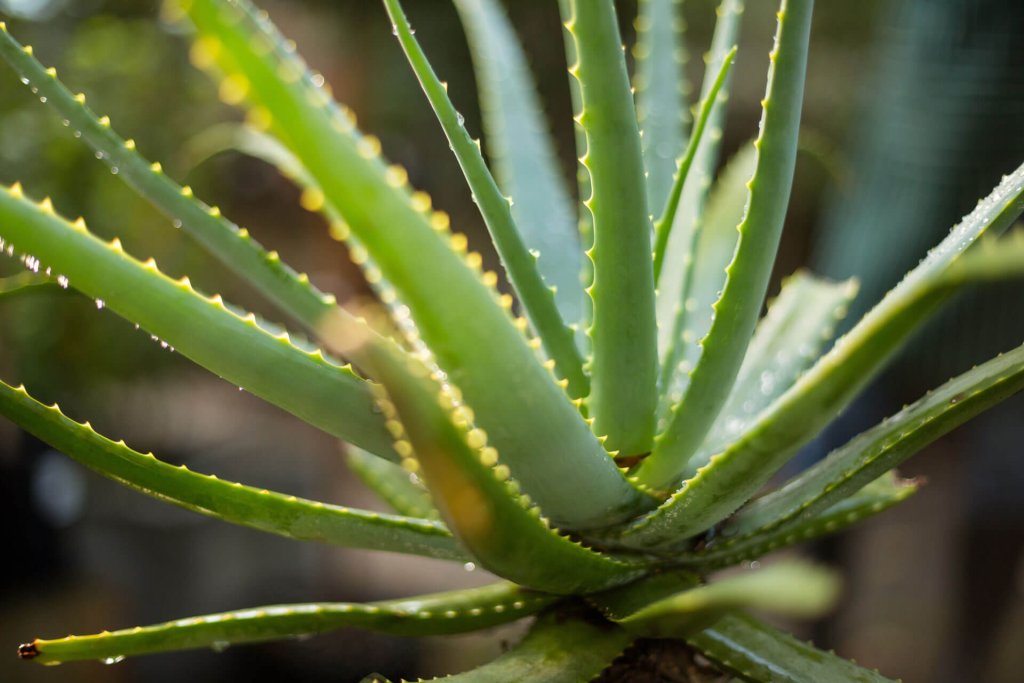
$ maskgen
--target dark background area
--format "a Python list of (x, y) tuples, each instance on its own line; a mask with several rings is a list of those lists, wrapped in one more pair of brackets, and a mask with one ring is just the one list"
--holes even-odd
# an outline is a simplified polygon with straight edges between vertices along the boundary
[[(131, 659), (115, 666), (86, 663), (47, 669), (16, 661), (13, 648), (24, 640), (132, 626), (196, 614), (281, 602), (378, 599), (486, 582), (484, 573), (433, 561), (301, 544), (196, 516), (128, 491), (78, 466), (0, 420), (0, 500), (7, 552), (0, 566), (0, 652), (0, 681), (111, 681), (246, 680), (357, 681), (369, 671), (414, 678), (462, 669), (495, 656), (517, 629), (457, 638), (390, 639), (348, 631), (307, 640)], [(1024, 52), (1013, 45), (1024, 32), (1022, 3), (960, 0), (872, 0), (858, 3), (821, 2), (816, 9), (800, 159), (776, 279), (806, 264), (833, 277), (864, 276), (864, 306), (882, 293), (1000, 178), (1024, 159)], [(836, 615), (819, 625), (798, 625), (804, 635), (908, 683), (947, 680), (1018, 681), (1024, 668), (1024, 600), (1021, 402), (1018, 397), (972, 429), (962, 429), (907, 464), (904, 473), (930, 478), (923, 493), (816, 552), (840, 566), (847, 576), (848, 599)], [(345, 468), (342, 448), (330, 438), (196, 367), (93, 302), (55, 288), (0, 298), (0, 376), (116, 439), (202, 472), (316, 499), (365, 507), (376, 505)], [(0, 0), (0, 20), (95, 108), (162, 166), (341, 301), (364, 290), (357, 270), (317, 216), (298, 208), (298, 190), (263, 163), (230, 152), (199, 163), (197, 135), (240, 114), (218, 102), (216, 86), (189, 64), (187, 37), (159, 22), (159, 3), (122, 0)], [(427, 191), (494, 266), (497, 261), (448, 146), (393, 37), (382, 5), (364, 0), (259, 1), (359, 118), (361, 128), (381, 138), (386, 157), (407, 167), (413, 185)], [(0, 70), (0, 183), (21, 180), (32, 197), (51, 196), (62, 215), (83, 215), (97, 233), (120, 239), (135, 257), (157, 256), (163, 270), (275, 319), (271, 309), (131, 191), (3, 66)], [(958, 372), (1024, 339), (1024, 297), (1017, 285), (983, 291), (948, 311), (806, 459)], [(537, 78), (567, 176), (574, 172), (570, 110), (556, 2), (533, 0), (507, 4)], [(456, 13), (446, 0), (409, 0), (406, 6), (420, 39), (472, 131), (481, 131), (472, 71)], [(750, 1), (746, 14), (723, 149), (725, 159), (756, 132), (776, 3)], [(686, 0), (691, 81), (698, 84), (715, 14), (709, 0)], [(631, 44), (635, 2), (620, 2), (624, 39)], [(2, 259), (0, 276), (19, 272), (17, 259)]]

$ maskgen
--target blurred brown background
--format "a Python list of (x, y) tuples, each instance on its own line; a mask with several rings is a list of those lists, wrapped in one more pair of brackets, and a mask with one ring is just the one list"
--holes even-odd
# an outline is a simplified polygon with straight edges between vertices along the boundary
[[(505, 634), (414, 641), (343, 632), (302, 641), (132, 659), (112, 667), (88, 663), (45, 669), (16, 661), (13, 648), (24, 639), (131, 626), (202, 613), (276, 602), (379, 599), (487, 581), (481, 572), (436, 562), (299, 544), (200, 517), (142, 497), (83, 469), (0, 420), (0, 499), (7, 551), (0, 574), (0, 681), (109, 681), (246, 680), (357, 681), (369, 671), (416, 678), (468, 667), (496, 655)], [(865, 300), (880, 295), (996, 181), (1024, 158), (1024, 63), (1012, 40), (1024, 33), (1022, 3), (956, 0), (873, 0), (856, 3), (818, 3), (804, 113), (804, 146), (776, 277), (810, 263), (830, 276), (865, 275)], [(1020, 561), (1024, 519), (1020, 494), (1022, 402), (1017, 399), (978, 428), (953, 434), (904, 468), (931, 479), (924, 492), (843, 539), (812, 550), (843, 566), (851, 597), (834, 619), (802, 628), (820, 643), (910, 683), (946, 680), (1020, 681), (1024, 663), (1024, 573)], [(112, 437), (196, 470), (317, 499), (368, 507), (376, 505), (348, 472), (338, 443), (161, 348), (145, 333), (72, 292), (38, 291), (0, 299), (0, 375)], [(263, 163), (228, 152), (197, 164), (196, 135), (239, 114), (216, 101), (216, 87), (188, 64), (186, 38), (158, 22), (158, 2), (119, 0), (0, 0), (0, 19), (49, 66), (168, 171), (342, 300), (362, 290), (357, 271), (317, 217), (297, 207), (298, 190)], [(357, 115), (363, 129), (380, 136), (387, 157), (408, 167), (412, 183), (428, 192), (493, 264), (495, 259), (448, 146), (393, 38), (382, 6), (365, 0), (259, 0)], [(0, 69), (0, 182), (22, 181), (32, 196), (52, 195), (61, 214), (85, 216), (95, 231), (121, 240), (135, 257), (156, 256), (163, 269), (274, 319), (274, 312), (122, 184), (5, 67)], [(1024, 311), (1019, 287), (983, 293), (965, 308), (986, 311), (981, 329), (953, 310), (890, 375), (899, 391), (874, 390), (805, 460), (976, 361), (1021, 342)], [(567, 173), (574, 169), (570, 113), (556, 2), (535, 0), (506, 5), (530, 55)], [(455, 12), (446, 0), (407, 0), (407, 9), (425, 48), (472, 131), (480, 130), (471, 65)], [(749, 2), (724, 145), (726, 157), (755, 133), (776, 3)], [(714, 14), (709, 0), (686, 0), (692, 80), (699, 82)], [(0, 276), (19, 271), (15, 259), (3, 260)], [(635, 15), (635, 2), (620, 2), (623, 18)]]

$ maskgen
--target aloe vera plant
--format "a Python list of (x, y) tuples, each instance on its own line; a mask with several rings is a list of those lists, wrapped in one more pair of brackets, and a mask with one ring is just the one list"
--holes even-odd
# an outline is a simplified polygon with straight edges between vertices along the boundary
[(748, 563), (771, 551), (842, 530), (907, 498), (918, 488), (893, 469), (936, 438), (1024, 387), (1024, 345), (954, 378), (768, 494), (757, 495), (774, 474), (842, 410), (944, 299), (969, 284), (1024, 275), (1024, 233), (1001, 236), (1024, 209), (1024, 166), (1008, 176), (845, 336), (832, 341), (857, 285), (824, 281), (802, 271), (787, 279), (759, 322), (792, 186), (813, 0), (781, 0), (758, 137), (714, 178), (743, 1), (723, 0), (701, 92), (691, 120), (682, 73), (683, 37), (674, 0), (645, 0), (639, 7), (634, 96), (612, 0), (562, 0), (580, 161), (579, 208), (560, 177), (521, 47), (496, 0), (454, 0), (468, 35), (482, 95), (489, 161), (467, 129), (396, 0), (383, 0), (394, 32), (457, 158), (516, 295), (500, 294), (498, 280), (425, 193), (409, 188), (405, 170), (382, 160), (379, 141), (365, 133), (262, 12), (243, 0), (170, 0), (168, 18), (192, 26), (192, 61), (215, 77), (223, 100), (247, 108), (249, 148), (304, 185), (304, 204), (325, 213), (378, 295), (378, 303), (343, 306), (152, 162), (0, 26), (0, 56), (129, 184), (267, 298), (311, 341), (205, 293), (93, 235), (82, 220), (68, 220), (18, 185), (0, 190), (0, 238), (36, 275), (2, 281), (4, 293), (51, 280), (89, 296), (155, 335), (201, 366), (350, 444), (352, 469), (395, 510), (380, 514), (259, 489), (179, 468), (101, 435), (31, 397), (26, 387), (0, 384), (0, 412), (83, 465), (139, 491), (206, 515), (295, 539), (480, 564), (502, 580), (486, 587), (384, 602), (273, 605), (91, 635), (35, 640), (19, 647), (19, 656), (45, 665), (261, 641), (352, 626), (405, 636), (467, 632), (538, 615), (526, 638), (497, 660), (454, 678), (469, 681), (574, 681), (595, 679), (638, 637), (668, 638), (703, 654), (722, 670), (752, 681), (884, 681), (883, 676), (807, 645), (741, 612), (746, 607), (810, 617), (830, 607), (838, 587), (830, 572), (791, 560), (714, 579), (714, 570)]

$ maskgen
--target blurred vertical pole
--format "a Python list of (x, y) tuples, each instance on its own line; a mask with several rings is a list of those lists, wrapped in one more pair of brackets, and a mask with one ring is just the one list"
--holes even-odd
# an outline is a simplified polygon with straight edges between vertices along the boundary
[[(1021, 0), (892, 0), (892, 11), (882, 17), (874, 87), (869, 90), (851, 152), (851, 184), (836, 190), (828, 203), (812, 258), (815, 270), (838, 279), (856, 275), (862, 279), (862, 292), (848, 319), (853, 322), (876, 301), (1006, 174), (1024, 159), (1024, 4)], [(1024, 546), (1024, 457), (1024, 402), (1019, 397), (962, 429), (960, 442), (966, 452), (968, 514), (958, 548), (960, 587), (958, 604), (952, 606), (955, 623), (940, 677), (944, 681), (986, 681), (984, 672), (1009, 598), (1014, 593), (1015, 576)], [(1024, 293), (1018, 282), (968, 294), (955, 301), (915, 339), (910, 349), (845, 420), (846, 425), (819, 446), (819, 453), (951, 376), (1024, 340)]]

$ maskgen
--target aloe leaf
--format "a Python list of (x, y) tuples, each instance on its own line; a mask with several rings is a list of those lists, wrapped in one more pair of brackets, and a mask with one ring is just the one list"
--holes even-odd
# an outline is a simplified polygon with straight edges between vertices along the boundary
[(640, 0), (636, 25), (637, 41), (633, 51), (636, 67), (634, 80), (637, 114), (642, 136), (642, 146), (647, 174), (647, 192), (648, 206), (652, 208), (664, 206), (673, 183), (677, 160), (683, 153), (691, 120), (687, 102), (690, 88), (685, 72), (688, 55), (684, 38), (685, 23), (681, 10), (682, 3), (675, 0)]
[[(555, 379), (540, 363), (523, 332), (526, 320), (514, 321), (508, 311), (512, 297), (501, 301), (493, 286), (497, 275), (479, 273), (480, 254), (464, 254), (465, 236), (449, 234), (446, 219), (440, 222), (405, 184), (405, 171), (382, 164), (377, 139), (361, 136), (265, 16), (258, 16), (246, 1), (194, 0), (185, 8), (199, 32), (198, 51), (229, 57), (236, 69), (223, 81), (244, 92), (257, 119), (271, 122), (322, 189), (327, 200), (343, 215), (355, 236), (408, 307), (419, 331), (452, 385), (457, 386), (474, 413), (475, 422), (506, 457), (522, 485), (557, 523), (569, 527), (595, 526), (622, 518), (648, 502), (622, 475)], [(561, 484), (580, 476), (587, 478), (589, 495), (584, 499), (566, 494)]]
[(37, 205), (23, 196), (19, 185), (0, 191), (0, 235), (22, 253), (32, 255), (61, 275), (76, 289), (173, 346), (177, 351), (210, 371), (293, 414), (316, 427), (373, 452), (392, 457), (391, 441), (380, 416), (375, 413), (369, 385), (349, 368), (336, 365), (318, 352), (298, 348), (284, 332), (276, 335), (258, 325), (254, 317), (243, 317), (228, 309), (218, 295), (207, 299), (194, 290), (186, 277), (176, 282), (160, 272), (152, 259), (143, 264), (127, 255), (116, 238), (108, 244), (88, 232), (83, 220), (70, 224), (55, 214), (48, 199)]
[(894, 683), (875, 671), (868, 670), (828, 652), (817, 649), (747, 615), (734, 614), (724, 617), (713, 626), (687, 638), (687, 643), (702, 653), (722, 668), (754, 683), (821, 683), (827, 681), (842, 681), (846, 683)]
[(64, 119), (115, 173), (196, 240), (225, 266), (255, 287), (281, 310), (293, 316), (309, 329), (314, 331), (325, 313), (337, 308), (333, 295), (326, 295), (315, 288), (305, 274), (298, 274), (280, 260), (276, 252), (268, 252), (245, 231), (223, 217), (217, 208), (208, 206), (194, 197), (190, 188), (180, 186), (163, 172), (160, 164), (150, 162), (139, 153), (133, 140), (122, 139), (113, 129), (107, 117), (97, 117), (85, 104), (84, 96), (74, 94), (59, 81), (55, 69), (47, 69), (32, 56), (31, 48), (23, 47), (5, 30), (0, 30), (0, 54), (35, 92)]
[(780, 524), (767, 526), (743, 537), (734, 539), (717, 536), (695, 550), (671, 553), (672, 558), (693, 571), (704, 573), (758, 559), (771, 552), (819, 538), (836, 534), (905, 500), (918, 491), (919, 485), (914, 481), (901, 479), (893, 473), (887, 473), (860, 490), (823, 510), (811, 515), (803, 515)]
[(480, 588), (426, 595), (412, 598), (368, 603), (320, 603), (266, 606), (176, 620), (151, 626), (50, 640), (38, 639), (19, 647), (19, 657), (48, 665), (84, 660), (118, 661), (124, 657), (176, 650), (208, 648), (221, 652), (227, 646), (315, 634), (350, 627), (403, 636), (449, 634), (472, 631), (514, 621), (534, 614), (554, 602), (554, 597), (531, 593), (506, 583), (498, 583)]
[(157, 460), (151, 453), (143, 454), (128, 448), (123, 441), (114, 442), (97, 433), (87, 424), (80, 424), (64, 416), (58, 406), (46, 406), (32, 399), (23, 387), (13, 388), (0, 381), (0, 413), (86, 467), (137, 491), (205, 515), (294, 539), (329, 543), (342, 546), (414, 554), (443, 559), (465, 560), (466, 556), (443, 525), (426, 520), (384, 514), (315, 502), (225, 481)]
[[(523, 307), (547, 354), (555, 363), (555, 373), (568, 381), (567, 391), (572, 398), (584, 398), (589, 392), (589, 382), (583, 371), (583, 361), (575, 342), (573, 331), (566, 326), (556, 304), (557, 289), (552, 293), (539, 270), (538, 261), (528, 250), (529, 246), (513, 218), (511, 200), (502, 195), (484, 160), (480, 147), (469, 135), (462, 118), (448, 97), (446, 88), (437, 77), (415, 37), (398, 0), (384, 0), (399, 41), (450, 142), (509, 277)], [(578, 244), (558, 245), (579, 254)], [(553, 232), (541, 223), (532, 227), (538, 231)], [(582, 297), (582, 291), (577, 281), (577, 289)], [(568, 274), (575, 280), (574, 270)]]
[[(655, 236), (653, 265), (655, 281), (657, 284), (664, 262), (665, 254), (671, 230), (675, 220), (686, 179), (702, 140), (709, 120), (718, 100), (718, 96), (727, 81), (737, 50), (735, 46), (723, 59), (721, 67), (700, 107), (698, 118), (692, 135), (677, 165), (674, 178), (664, 202), (664, 211), (654, 224)], [(732, 227), (739, 223), (742, 213)], [(743, 179), (744, 183), (749, 179), (749, 175)]]
[(854, 398), (909, 336), (954, 291), (976, 280), (985, 280), (1016, 275), (1024, 265), (1021, 250), (983, 247), (958, 267), (957, 258), (986, 232), (997, 234), (1008, 228), (1024, 208), (1024, 165), (1006, 177), (936, 248), (820, 359), (799, 380), (762, 413), (748, 430), (722, 453), (716, 455), (657, 510), (638, 520), (625, 534), (644, 544), (675, 541), (708, 529), (744, 504), (778, 469)]
[[(656, 308), (659, 326), (658, 345), (660, 355), (664, 356), (676, 329), (674, 321), (686, 297), (685, 284), (688, 280), (687, 273), (693, 262), (693, 242), (717, 165), (723, 125), (727, 108), (730, 83), (728, 78), (715, 99), (707, 125), (707, 134), (702, 136), (683, 190), (680, 204), (666, 248), (663, 264), (659, 272)], [(705, 100), (726, 56), (737, 44), (745, 0), (722, 0), (717, 9), (717, 22), (707, 58), (700, 99)]]
[(545, 282), (556, 288), (555, 299), (563, 319), (572, 326), (582, 321), (584, 295), (580, 275), (582, 254), (573, 202), (567, 188), (524, 52), (500, 4), (494, 0), (454, 0), (455, 5), (467, 36), (477, 82), (489, 156), (500, 187), (513, 201), (511, 212), (526, 247), (539, 253), (538, 266)]
[(397, 355), (383, 345), (365, 348), (365, 361), (387, 390), (388, 399), (380, 399), (381, 409), (395, 427), (396, 449), (408, 458), (402, 465), (422, 476), (449, 527), (484, 568), (517, 584), (546, 592), (563, 594), (591, 592), (629, 581), (643, 573), (645, 565), (638, 560), (617, 558), (594, 551), (558, 533), (547, 521), (528, 495), (522, 494), (497, 450), (488, 444), (487, 434), (478, 428), (469, 429), (462, 406), (453, 406), (449, 395), (414, 359)]
[(1024, 346), (1020, 346), (953, 379), (844, 445), (773, 493), (756, 500), (741, 510), (723, 530), (724, 537), (741, 536), (777, 525), (794, 518), (812, 515), (851, 494), (916, 453), (932, 442), (971, 418), (1024, 389)]
[(594, 220), (594, 247), (587, 252), (594, 265), (593, 284), (587, 289), (593, 302), (593, 322), (588, 332), (592, 343), (591, 388), (588, 405), (596, 433), (608, 437), (606, 447), (626, 457), (649, 453), (655, 425), (657, 359), (653, 277), (650, 240), (651, 224), (647, 208), (639, 133), (613, 0), (571, 1), (572, 17), (564, 17), (575, 44), (578, 61), (570, 70), (580, 82), (583, 109), (578, 118), (587, 138), (587, 152), (583, 162), (589, 172), (592, 191), (585, 203)]
[(669, 490), (675, 486), (689, 459), (700, 445), (728, 397), (756, 324), (767, 288), (784, 222), (794, 172), (810, 30), (813, 0), (783, 0), (780, 5), (778, 29), (770, 67), (759, 136), (754, 144), (758, 156), (744, 218), (739, 227), (739, 238), (722, 293), (715, 305), (711, 327), (701, 343), (702, 353), (681, 401), (673, 407), (668, 426), (656, 439), (653, 451), (636, 472), (638, 481), (655, 489)]
[(434, 506), (429, 493), (419, 481), (418, 477), (399, 466), (355, 447), (349, 447), (347, 451), (347, 464), (363, 483), (399, 514), (422, 519), (439, 520), (441, 515)]
[(576, 617), (555, 612), (540, 616), (524, 638), (500, 657), (491, 662), (471, 671), (434, 680), (456, 683), (575, 683), (593, 680), (619, 656), (633, 640), (633, 636), (619, 628), (584, 615)]
[[(715, 183), (708, 199), (708, 205), (693, 239), (693, 261), (687, 268), (685, 288), (687, 296), (672, 323), (674, 329), (660, 369), (659, 382), (661, 397), (659, 408), (659, 432), (665, 428), (665, 417), (670, 407), (680, 401), (701, 350), (697, 342), (703, 338), (710, 327), (714, 304), (723, 290), (726, 278), (726, 268), (733, 256), (739, 236), (736, 227), (742, 222), (748, 192), (747, 185), (755, 170), (757, 155), (753, 144), (741, 148), (728, 162)], [(672, 219), (667, 216), (657, 224), (659, 228), (672, 224)], [(676, 183), (683, 182), (680, 174)]]
[(637, 635), (648, 637), (682, 637), (707, 627), (725, 614), (740, 608), (753, 608), (791, 617), (809, 618), (819, 616), (834, 605), (839, 593), (839, 579), (834, 573), (804, 562), (789, 561), (775, 563), (763, 569), (747, 571), (726, 577), (716, 582), (689, 589), (672, 596), (656, 601), (616, 621), (625, 629)]
[(730, 396), (704, 443), (689, 464), (687, 472), (690, 477), (714, 454), (739, 437), (772, 402), (784, 393), (819, 356), (825, 344), (832, 340), (838, 323), (843, 319), (858, 288), (856, 280), (829, 282), (804, 272), (799, 272), (784, 280), (778, 297), (769, 304), (767, 314), (759, 323)]
[(58, 284), (55, 280), (49, 277), (32, 272), (25, 272), (10, 276), (0, 278), (0, 297), (3, 297), (37, 288), (48, 288)]

